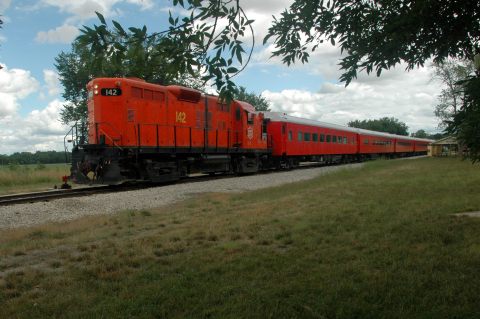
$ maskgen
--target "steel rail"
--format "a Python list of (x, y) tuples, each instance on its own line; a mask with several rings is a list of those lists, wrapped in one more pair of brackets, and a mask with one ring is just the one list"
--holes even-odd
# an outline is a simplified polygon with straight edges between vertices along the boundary
[[(4, 206), (25, 203), (30, 203), (46, 201), (63, 198), (72, 197), (84, 196), (102, 193), (135, 190), (153, 187), (163, 186), (175, 184), (199, 182), (227, 178), (234, 178), (238, 176), (232, 173), (225, 173), (221, 174), (216, 174), (212, 176), (205, 174), (195, 174), (192, 176), (188, 176), (177, 181), (161, 183), (148, 183), (112, 185), (105, 185), (86, 187), (75, 189), (63, 189), (29, 193), (6, 195), (0, 196), (0, 206)], [(293, 169), (305, 169), (325, 166), (325, 163), (313, 162), (303, 162)], [(260, 171), (254, 174), (267, 174), (284, 172), (291, 169), (271, 170)], [(402, 159), (412, 159), (424, 157), (425, 156), (417, 156), (413, 157), (399, 158)], [(333, 164), (334, 165), (342, 165), (341, 163)], [(244, 174), (248, 176), (252, 174)]]

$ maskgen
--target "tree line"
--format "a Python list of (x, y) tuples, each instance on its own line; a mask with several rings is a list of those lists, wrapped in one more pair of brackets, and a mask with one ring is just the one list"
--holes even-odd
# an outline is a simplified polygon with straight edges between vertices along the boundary
[(60, 152), (54, 151), (38, 151), (34, 153), (28, 152), (18, 152), (8, 155), (0, 154), (0, 165), (35, 164), (49, 164), (71, 162), (71, 153)]

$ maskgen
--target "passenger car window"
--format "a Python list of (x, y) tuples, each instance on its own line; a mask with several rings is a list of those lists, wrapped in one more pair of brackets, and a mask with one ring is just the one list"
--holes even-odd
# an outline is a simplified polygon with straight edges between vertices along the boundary
[(322, 134), (320, 136), (320, 142), (324, 142), (325, 140), (325, 136), (326, 135)]
[(310, 141), (311, 140), (311, 136), (310, 133), (305, 133), (304, 136), (304, 141)]
[(318, 134), (317, 133), (313, 133), (312, 136), (312, 141), (316, 142), (317, 140), (318, 142)]
[(291, 130), (289, 130), (288, 135), (288, 140), (291, 141), (293, 140), (293, 134)]
[(331, 136), (330, 135), (326, 135), (326, 142), (329, 143), (330, 143), (331, 139)]
[(337, 136), (333, 135), (332, 138), (332, 143), (336, 143), (337, 141)]
[(298, 132), (298, 141), (302, 141), (303, 137), (303, 133), (302, 132)]

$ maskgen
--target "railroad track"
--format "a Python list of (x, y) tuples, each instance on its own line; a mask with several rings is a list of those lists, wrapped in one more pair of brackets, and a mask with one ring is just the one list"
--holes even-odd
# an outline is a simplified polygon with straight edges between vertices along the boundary
[[(96, 186), (74, 189), (65, 189), (19, 194), (8, 195), (0, 196), (0, 206), (4, 206), (24, 203), (45, 202), (56, 199), (71, 197), (86, 196), (95, 194), (104, 193), (142, 189), (151, 187), (155, 187), (167, 185), (171, 185), (172, 183), (155, 184), (147, 183), (143, 184), (126, 185), (112, 185)], [(175, 184), (184, 183), (200, 182), (214, 179), (233, 178), (237, 176), (233, 174), (217, 174), (213, 176), (200, 174), (198, 175), (188, 176), (188, 177), (175, 182)], [(295, 169), (305, 169), (323, 166), (325, 164), (305, 162)], [(282, 172), (282, 170), (269, 170), (256, 173), (258, 174), (269, 174), (278, 172)], [(419, 158), (424, 156), (419, 156), (417, 157), (410, 157), (413, 158)]]
[[(141, 188), (155, 187), (167, 185), (171, 185), (172, 183), (155, 184), (147, 183), (146, 184), (94, 186), (75, 189), (62, 189), (38, 192), (25, 193), (0, 196), (0, 206), (5, 206), (24, 203), (45, 202), (56, 199), (72, 197), (86, 196), (95, 194), (104, 193), (143, 189)], [(204, 174), (194, 174), (196, 175), (189, 176), (173, 183), (177, 184), (186, 183), (201, 182), (214, 179), (233, 178), (237, 176), (233, 174), (218, 174), (211, 176)], [(267, 174), (279, 171), (263, 171), (256, 174)], [(315, 167), (315, 165), (305, 165), (298, 168), (304, 168)]]
[(0, 196), (0, 206), (4, 206), (23, 203), (31, 203), (45, 201), (49, 201), (55, 199), (70, 197), (83, 196), (105, 192), (109, 192), (114, 191), (114, 187), (110, 186), (97, 186), (93, 187), (88, 187), (76, 189), (66, 189), (36, 192), (17, 194), (8, 195)]

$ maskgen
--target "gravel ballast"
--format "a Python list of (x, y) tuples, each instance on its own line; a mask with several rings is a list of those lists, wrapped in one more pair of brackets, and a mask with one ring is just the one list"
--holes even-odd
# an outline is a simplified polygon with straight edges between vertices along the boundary
[(363, 164), (348, 164), (350, 165), (319, 167), (266, 174), (252, 175), (199, 182), (168, 185), (139, 190), (119, 192), (53, 200), (49, 202), (43, 202), (0, 207), (0, 229), (4, 229), (33, 226), (53, 222), (61, 222), (75, 219), (83, 216), (92, 215), (112, 214), (124, 210), (136, 210), (156, 208), (183, 200), (194, 194), (209, 192), (241, 192), (266, 188), (309, 179), (340, 170), (358, 168)]

